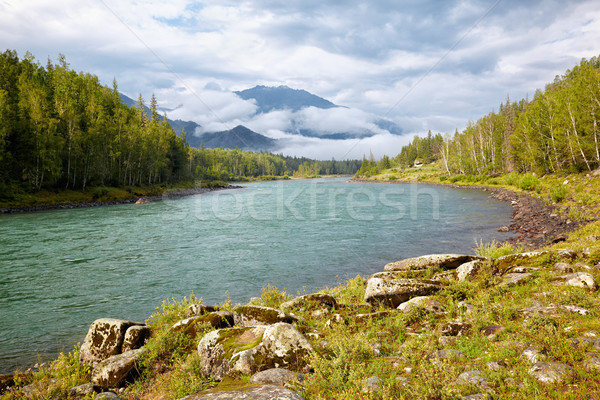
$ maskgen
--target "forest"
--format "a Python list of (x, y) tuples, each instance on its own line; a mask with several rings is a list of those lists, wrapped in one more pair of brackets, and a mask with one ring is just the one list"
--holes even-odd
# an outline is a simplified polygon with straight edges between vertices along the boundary
[(97, 186), (125, 187), (135, 185), (168, 185), (186, 181), (209, 180), (233, 181), (259, 177), (308, 176), (327, 174), (354, 174), (360, 166), (360, 161), (320, 161), (263, 153), (257, 153), (235, 150), (193, 148), (186, 143), (185, 132), (178, 136), (170, 126), (166, 117), (158, 114), (156, 97), (152, 96), (148, 112), (141, 94), (136, 106), (129, 107), (122, 103), (115, 80), (111, 88), (102, 85), (95, 75), (72, 70), (62, 54), (56, 64), (49, 61), (43, 67), (28, 52), (21, 61), (15, 51), (8, 50), (0, 54), (0, 198), (10, 198), (15, 191), (35, 192), (44, 189), (58, 190), (65, 189), (85, 190)]
[(439, 161), (447, 174), (483, 174), (494, 175), (513, 172), (544, 174), (549, 173), (591, 171), (600, 165), (600, 58), (594, 57), (589, 60), (584, 60), (561, 76), (556, 76), (553, 82), (546, 85), (545, 89), (536, 91), (532, 100), (524, 99), (512, 103), (509, 97), (500, 105), (497, 112), (493, 111), (475, 122), (471, 122), (461, 133), (457, 131), (453, 135), (429, 132), (426, 137), (415, 137), (411, 143), (403, 147), (400, 153), (392, 159), (385, 157), (377, 162), (372, 158), (364, 159), (357, 176), (370, 176), (392, 166), (411, 167), (417, 161), (424, 163)]

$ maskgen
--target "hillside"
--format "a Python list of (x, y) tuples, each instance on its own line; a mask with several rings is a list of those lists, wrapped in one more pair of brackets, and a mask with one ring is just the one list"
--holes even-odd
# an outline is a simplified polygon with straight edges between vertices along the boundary
[(187, 138), (190, 145), (196, 147), (200, 147), (203, 142), (204, 148), (215, 148), (236, 149), (259, 152), (262, 151), (275, 151), (277, 148), (277, 140), (269, 138), (253, 131), (241, 125), (238, 125), (230, 130), (218, 132), (205, 133), (201, 135)]

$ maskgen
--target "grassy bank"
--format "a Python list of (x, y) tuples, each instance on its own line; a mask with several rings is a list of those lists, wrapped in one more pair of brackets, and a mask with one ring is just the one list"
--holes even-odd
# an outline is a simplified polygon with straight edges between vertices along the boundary
[(140, 198), (151, 197), (159, 197), (168, 192), (186, 191), (196, 189), (206, 189), (226, 187), (227, 183), (220, 181), (205, 181), (203, 182), (183, 182), (173, 185), (161, 185), (114, 187), (102, 186), (89, 188), (85, 190), (42, 190), (35, 192), (28, 192), (15, 188), (10, 188), (10, 195), (4, 193), (0, 199), (0, 210), (21, 210), (25, 211), (39, 209), (58, 207), (121, 203), (134, 201)]
[(546, 204), (556, 206), (559, 212), (565, 214), (574, 221), (592, 221), (600, 218), (600, 173), (556, 174), (548, 174), (541, 177), (531, 173), (525, 174), (512, 173), (503, 175), (468, 175), (448, 175), (439, 163), (421, 166), (404, 169), (398, 168), (390, 168), (368, 178), (369, 181), (390, 183), (399, 182), (416, 182), (465, 186), (473, 186), (499, 188), (504, 188), (543, 200)]

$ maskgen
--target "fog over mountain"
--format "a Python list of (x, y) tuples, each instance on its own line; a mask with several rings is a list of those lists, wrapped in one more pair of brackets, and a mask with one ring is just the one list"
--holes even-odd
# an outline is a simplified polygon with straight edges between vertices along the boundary
[[(354, 108), (344, 107), (302, 89), (293, 89), (286, 86), (271, 87), (260, 85), (242, 91), (228, 92), (210, 84), (201, 95), (201, 101), (198, 105), (199, 96), (191, 96), (183, 99), (184, 105), (171, 111), (167, 115), (183, 120), (189, 118), (199, 125), (193, 134), (186, 128), (189, 143), (197, 147), (203, 142), (206, 147), (242, 148), (257, 151), (273, 151), (288, 155), (305, 156), (322, 159), (338, 159), (361, 158), (375, 147), (381, 152), (383, 148), (392, 149), (395, 141), (398, 150), (407, 141), (403, 134), (402, 128), (392, 120)], [(189, 113), (197, 108), (199, 113)], [(237, 129), (241, 126), (249, 130)], [(265, 137), (260, 139), (258, 135)]]

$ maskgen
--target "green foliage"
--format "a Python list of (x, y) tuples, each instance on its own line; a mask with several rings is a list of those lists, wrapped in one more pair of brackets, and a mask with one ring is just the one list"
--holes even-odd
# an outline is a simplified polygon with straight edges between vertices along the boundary
[[(591, 171), (600, 165), (600, 136), (598, 129), (600, 110), (600, 87), (597, 83), (600, 79), (599, 57), (595, 57), (590, 60), (583, 59), (579, 64), (545, 87), (545, 91), (537, 91), (533, 100), (524, 99), (512, 103), (508, 97), (500, 106), (498, 112), (491, 112), (452, 136), (446, 133), (446, 139), (440, 134), (434, 136), (430, 133), (424, 138), (415, 137), (411, 143), (403, 147), (395, 160), (402, 167), (411, 167), (417, 157), (425, 162), (440, 160), (448, 174), (498, 174), (515, 172), (544, 174), (562, 172), (577, 173), (583, 171)], [(510, 174), (504, 178), (507, 185), (520, 187), (524, 190), (542, 190), (537, 187), (537, 182), (531, 177), (519, 182), (517, 175)]]
[(553, 202), (558, 203), (559, 203), (566, 199), (569, 194), (569, 192), (568, 188), (564, 185), (556, 185), (558, 186), (553, 186), (550, 190), (550, 196)]
[(539, 183), (539, 179), (535, 175), (531, 174), (525, 174), (520, 177), (518, 184), (518, 187), (523, 190), (530, 190), (528, 191), (535, 190), (535, 189)]
[(506, 255), (524, 252), (523, 246), (517, 247), (509, 243), (500, 243), (493, 239), (491, 242), (483, 242), (483, 239), (479, 242), (475, 241), (475, 246), (476, 244), (475, 253), (479, 256), (493, 258), (497, 258)]

